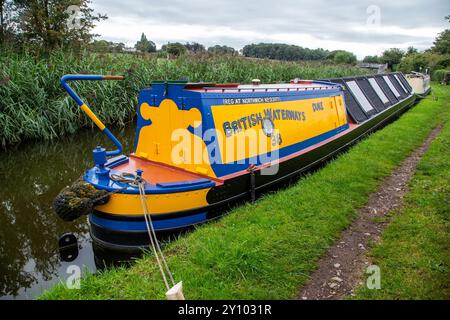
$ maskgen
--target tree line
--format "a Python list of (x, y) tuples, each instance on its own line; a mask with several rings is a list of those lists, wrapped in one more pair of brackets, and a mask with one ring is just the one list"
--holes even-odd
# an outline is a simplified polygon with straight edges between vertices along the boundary
[[(246, 57), (292, 61), (308, 60), (329, 61), (336, 63), (356, 64), (357, 60), (356, 56), (351, 52), (343, 50), (330, 51), (321, 48), (311, 49), (299, 46), (279, 43), (263, 43), (247, 45), (240, 51), (225, 45), (215, 45), (207, 48), (202, 44), (195, 42), (182, 43), (175, 42), (164, 44), (161, 49), (157, 50), (156, 44), (143, 33), (133, 48), (127, 48), (124, 43), (116, 43), (104, 40), (95, 40), (96, 35), (92, 31), (96, 23), (108, 18), (105, 14), (95, 13), (91, 6), (91, 0), (0, 0), (0, 48), (12, 48), (17, 51), (47, 52), (57, 49), (63, 49), (74, 50), (86, 48), (96, 52), (112, 52), (117, 53), (131, 51), (146, 53), (153, 53), (157, 52), (162, 56), (179, 56), (187, 53), (200, 54), (206, 53), (220, 55), (236, 55), (241, 54)], [(450, 29), (446, 29), (438, 35), (431, 48), (422, 52), (412, 47), (404, 51), (397, 48), (386, 49), (380, 56), (366, 56), (362, 62), (388, 64), (390, 69), (406, 72), (428, 69), (432, 72), (439, 69), (447, 69), (450, 65)], [(444, 18), (450, 21), (450, 15)]]
[[(433, 76), (434, 80), (440, 81), (438, 74), (446, 74), (446, 72), (450, 72), (450, 70), (446, 70), (450, 67), (450, 29), (446, 29), (438, 35), (430, 48), (421, 52), (414, 47), (410, 47), (405, 51), (397, 48), (393, 48), (386, 50), (379, 56), (366, 56), (363, 60), (363, 62), (372, 63), (379, 63), (388, 64), (388, 67), (392, 70), (398, 70), (405, 73), (408, 73), (412, 71), (427, 72)], [(450, 15), (445, 18), (450, 21)]]
[[(199, 43), (195, 42), (188, 42), (184, 44), (178, 42), (168, 43), (163, 45), (160, 51), (171, 55), (178, 56), (188, 52), (196, 54), (208, 53), (224, 55), (234, 55), (238, 54), (238, 51), (231, 47), (224, 45), (217, 45), (206, 48), (205, 46)], [(134, 47), (137, 51), (142, 52), (152, 53), (157, 52), (156, 46), (154, 42), (147, 39), (146, 35), (142, 32), (141, 38), (135, 45)]]
[(345, 63), (352, 64), (356, 63), (357, 59), (353, 53), (343, 50), (329, 51), (321, 48), (315, 49), (304, 48), (300, 46), (277, 43), (260, 43), (258, 44), (251, 44), (244, 47), (242, 51), (243, 55), (247, 57), (262, 58), (291, 61), (308, 60), (331, 60), (337, 63)]

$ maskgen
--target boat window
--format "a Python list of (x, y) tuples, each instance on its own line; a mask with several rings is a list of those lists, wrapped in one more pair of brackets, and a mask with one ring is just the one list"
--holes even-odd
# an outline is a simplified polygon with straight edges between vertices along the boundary
[(390, 89), (394, 94), (397, 98), (400, 97), (400, 94), (394, 86), (392, 82), (391, 81), (388, 76), (383, 76), (383, 78), (388, 85)]
[(373, 110), (373, 108), (368, 100), (360, 88), (355, 81), (348, 81), (346, 83), (348, 87), (354, 95), (356, 99), (357, 99), (359, 103), (366, 112), (369, 112)]
[(394, 76), (404, 91), (407, 93), (409, 92), (405, 87), (399, 78), (397, 74), (394, 74)]
[(368, 78), (368, 80), (372, 87), (375, 91), (383, 103), (385, 104), (389, 103), (389, 101), (385, 94), (381, 88), (376, 81), (375, 78)]

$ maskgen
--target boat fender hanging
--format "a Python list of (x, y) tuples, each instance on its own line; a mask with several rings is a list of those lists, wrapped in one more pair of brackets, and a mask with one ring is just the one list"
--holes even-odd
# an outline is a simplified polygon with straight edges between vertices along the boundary
[(80, 179), (71, 185), (65, 188), (58, 194), (53, 203), (53, 207), (57, 215), (64, 221), (72, 221), (84, 215), (87, 215), (93, 212), (93, 208), (98, 205), (106, 204), (109, 199), (109, 193), (104, 190), (98, 190), (88, 183), (81, 179)]
[(77, 258), (79, 253), (78, 245), (78, 241), (75, 235), (71, 233), (63, 233), (65, 234), (61, 235), (58, 241), (58, 246), (60, 257), (61, 260), (65, 262), (71, 262)]

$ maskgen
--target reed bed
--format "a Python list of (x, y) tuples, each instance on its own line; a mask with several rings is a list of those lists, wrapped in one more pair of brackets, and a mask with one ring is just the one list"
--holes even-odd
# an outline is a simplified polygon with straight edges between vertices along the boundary
[(334, 65), (321, 62), (286, 62), (222, 56), (186, 56), (175, 59), (164, 59), (149, 55), (109, 54), (55, 52), (45, 58), (39, 58), (26, 54), (4, 53), (0, 54), (0, 143), (5, 147), (28, 139), (52, 139), (66, 134), (70, 134), (82, 127), (92, 126), (91, 122), (81, 114), (75, 104), (59, 86), (59, 79), (62, 75), (71, 73), (124, 75), (126, 80), (119, 82), (85, 82), (74, 85), (77, 91), (108, 126), (123, 126), (134, 118), (139, 90), (157, 79), (162, 80), (177, 79), (187, 77), (192, 81), (219, 82), (248, 82), (254, 78), (259, 78), (263, 82), (272, 82), (287, 81), (294, 78), (315, 79), (365, 74), (366, 70), (346, 65)]

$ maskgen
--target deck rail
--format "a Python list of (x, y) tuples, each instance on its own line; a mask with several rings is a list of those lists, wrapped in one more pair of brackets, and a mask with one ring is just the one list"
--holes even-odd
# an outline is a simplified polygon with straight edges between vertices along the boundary
[(222, 88), (218, 87), (204, 88), (201, 89), (205, 92), (235, 92), (239, 93), (252, 92), (281, 92), (304, 91), (324, 90), (337, 89), (343, 87), (339, 85), (335, 85), (333, 86), (318, 86), (290, 88), (269, 88), (271, 87), (263, 88)]

